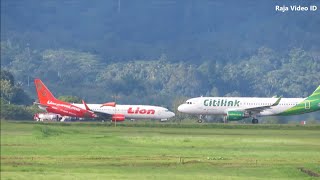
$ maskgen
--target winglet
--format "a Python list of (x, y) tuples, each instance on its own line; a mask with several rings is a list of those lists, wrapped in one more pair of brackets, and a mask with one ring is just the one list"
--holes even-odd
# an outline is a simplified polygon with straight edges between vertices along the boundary
[(279, 97), (277, 101), (273, 104), (270, 106), (277, 106), (280, 102), (282, 97)]
[(90, 111), (90, 109), (87, 105), (83, 99), (82, 101), (83, 105), (84, 103), (85, 109)]

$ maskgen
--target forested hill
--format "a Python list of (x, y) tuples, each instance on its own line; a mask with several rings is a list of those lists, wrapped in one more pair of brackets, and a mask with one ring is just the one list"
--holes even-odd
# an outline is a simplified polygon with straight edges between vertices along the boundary
[(246, 58), (262, 46), (269, 47), (280, 52), (286, 52), (296, 47), (306, 50), (319, 50), (320, 35), (318, 32), (320, 28), (320, 10), (313, 12), (275, 12), (275, 5), (316, 5), (320, 6), (320, 2), (315, 0), (304, 1), (300, 0), (242, 1), (223, 1), (203, 0), (199, 1), (189, 0), (184, 1), (174, 0), (110, 0), (102, 1), (98, 0), (90, 1), (84, 0), (58, 1), (24, 0), (20, 1), (2, 0), (1, 5), (1, 40), (10, 39), (37, 49), (56, 49), (64, 48), (88, 52), (99, 55), (106, 61), (125, 61), (135, 59), (157, 59), (164, 53), (169, 61), (187, 61), (198, 64), (204, 61), (213, 59), (223, 62), (232, 62)]
[(317, 5), (320, 9), (320, 1), (311, 0), (305, 1), (294, 0), (268, 1), (223, 1), (203, 0), (199, 1), (189, 0), (184, 1), (166, 0), (119, 0), (93, 1), (81, 0), (77, 1), (1, 0), (1, 68), (9, 71), (14, 75), (16, 84), (26, 90), (32, 98), (36, 97), (33, 81), (36, 77), (41, 78), (56, 95), (75, 95), (92, 102), (104, 102), (112, 100), (115, 95), (121, 103), (147, 104), (164, 105), (170, 107), (176, 102), (187, 97), (206, 95), (219, 96), (266, 96), (281, 95), (285, 97), (306, 97), (320, 84), (320, 10), (313, 12), (275, 12), (275, 5)]

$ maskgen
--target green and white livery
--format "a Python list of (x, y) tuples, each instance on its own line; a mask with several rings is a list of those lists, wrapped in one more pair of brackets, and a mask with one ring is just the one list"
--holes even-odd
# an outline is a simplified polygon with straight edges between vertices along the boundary
[[(308, 113), (320, 110), (320, 86), (308, 97), (306, 98), (267, 98), (245, 97), (200, 97), (189, 99), (183, 104), (178, 107), (178, 111), (189, 114), (208, 115), (224, 115), (226, 121), (234, 121), (241, 120), (245, 118), (252, 118), (252, 123), (258, 123), (257, 117), (264, 116), (273, 116), (296, 115), (301, 114)], [(198, 122), (202, 122), (201, 118)]]

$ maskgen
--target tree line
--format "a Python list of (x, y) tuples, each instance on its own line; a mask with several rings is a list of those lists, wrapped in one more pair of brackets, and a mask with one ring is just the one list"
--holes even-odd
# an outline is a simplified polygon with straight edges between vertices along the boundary
[(110, 101), (116, 101), (121, 104), (149, 104), (165, 106), (172, 109), (189, 97), (204, 96), (246, 96), (269, 97), (275, 96), (292, 97), (307, 97), (320, 83), (319, 68), (320, 55), (299, 48), (294, 48), (285, 55), (281, 56), (271, 49), (264, 47), (259, 48), (252, 56), (248, 57), (237, 63), (222, 64), (217, 61), (206, 61), (198, 65), (182, 61), (174, 63), (169, 61), (164, 55), (155, 60), (134, 60), (126, 62), (112, 63), (104, 63), (99, 56), (86, 52), (78, 52), (73, 50), (57, 49), (50, 49), (42, 51), (33, 49), (29, 47), (20, 47), (8, 42), (1, 42), (1, 50), (3, 54), (2, 69), (6, 70), (1, 72), (1, 96), (5, 101), (17, 104), (30, 105), (37, 99), (33, 82), (33, 78), (41, 78), (56, 96), (75, 96), (84, 99), (89, 103), (102, 103)]

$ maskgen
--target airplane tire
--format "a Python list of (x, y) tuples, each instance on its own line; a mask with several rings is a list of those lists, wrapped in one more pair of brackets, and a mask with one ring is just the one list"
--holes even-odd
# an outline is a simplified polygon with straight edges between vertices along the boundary
[(204, 121), (201, 119), (200, 119), (196, 122), (201, 123)]
[(252, 124), (258, 124), (258, 119), (252, 119)]

